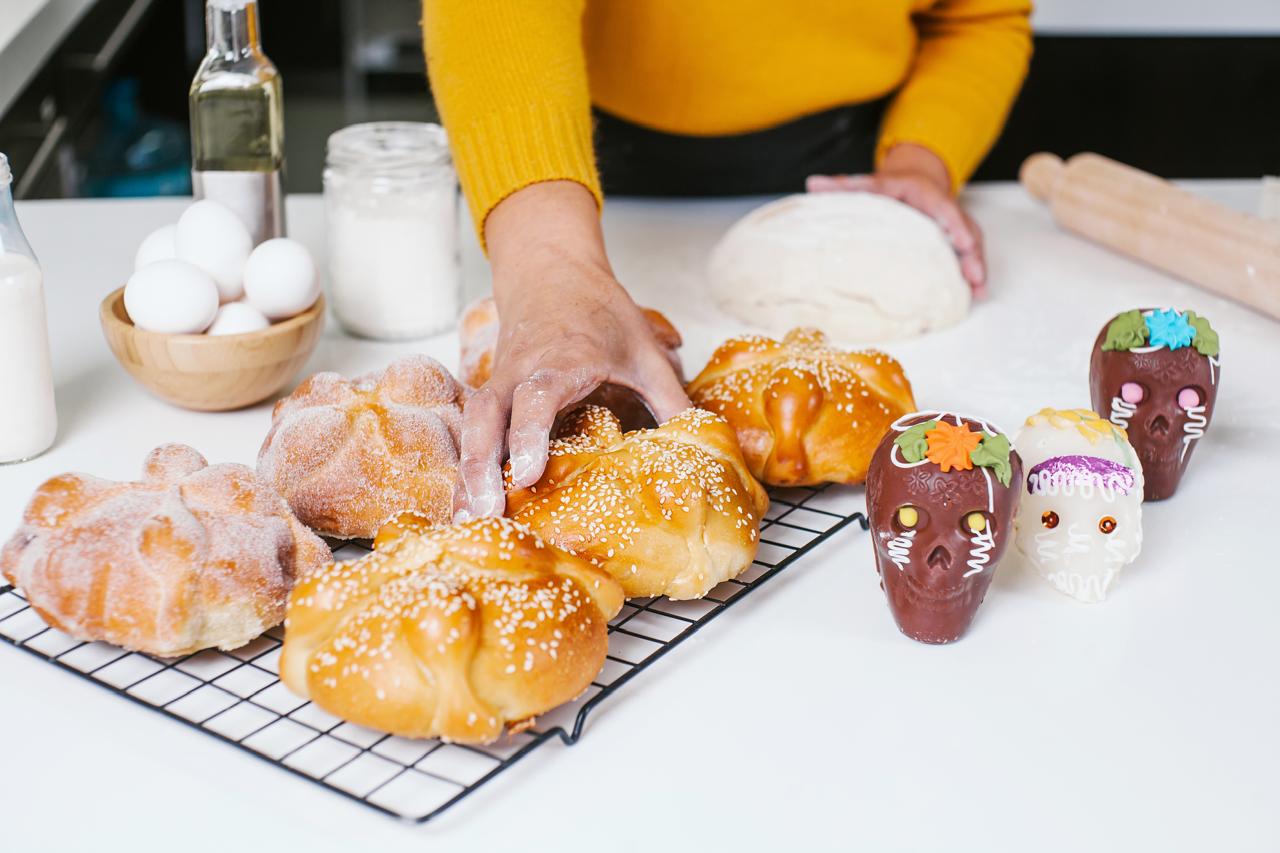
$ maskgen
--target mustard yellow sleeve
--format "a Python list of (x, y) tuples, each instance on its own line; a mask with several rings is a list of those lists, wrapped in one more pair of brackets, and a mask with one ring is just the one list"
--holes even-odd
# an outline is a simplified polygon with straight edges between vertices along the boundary
[(540, 181), (564, 179), (580, 182), (602, 203), (602, 195), (594, 158), (591, 111), (581, 27), (585, 0), (423, 0), (424, 47), (432, 91), (450, 139), (456, 169), (482, 243), (486, 216), (501, 200), (521, 188)]
[(939, 155), (948, 168), (955, 191), (967, 181), (997, 137), (1023, 81), (1031, 55), (1030, 0), (940, 0), (932, 8), (915, 16), (920, 39), (911, 74), (892, 102), (885, 117), (877, 150), (877, 164), (892, 145), (905, 142), (920, 144)]

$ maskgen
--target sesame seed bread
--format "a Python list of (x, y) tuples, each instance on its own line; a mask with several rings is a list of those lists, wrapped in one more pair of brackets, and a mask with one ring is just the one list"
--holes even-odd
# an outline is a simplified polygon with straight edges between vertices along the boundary
[(686, 388), (694, 404), (724, 417), (733, 427), (752, 475), (764, 483), (777, 486), (814, 485), (825, 482), (855, 484), (863, 482), (878, 441), (896, 419), (916, 409), (910, 384), (897, 360), (877, 350), (845, 351), (828, 345), (825, 334), (814, 328), (795, 328), (780, 341), (755, 335), (732, 338), (720, 346), (704, 369)]
[(24, 512), (22, 525), (0, 552), (0, 567), (8, 581), (23, 590), (31, 605), (48, 624), (81, 640), (99, 640), (161, 657), (176, 657), (211, 647), (234, 650), (281, 622), (293, 578), (314, 571), (331, 559), (326, 544), (299, 523), (283, 500), (248, 467), (234, 464), (209, 465), (195, 449), (177, 444), (158, 447), (147, 456), (142, 481), (115, 482), (72, 472), (57, 476), (40, 485)]
[(531, 487), (507, 492), (507, 515), (525, 524), (549, 542), (585, 557), (617, 578), (629, 597), (666, 595), (674, 599), (700, 598), (720, 582), (734, 577), (751, 564), (758, 547), (758, 529), (769, 499), (747, 470), (732, 429), (718, 416), (692, 407), (654, 429), (622, 432), (617, 416), (601, 407), (585, 407), (567, 418), (549, 448), (550, 458), (542, 478)]
[(463, 390), (443, 366), (424, 355), (397, 360), (382, 371), (349, 380), (330, 372), (313, 375), (274, 407), (270, 431), (258, 455), (258, 472), (274, 485), (303, 523), (324, 535), (336, 538), (372, 538), (383, 524), (403, 512), (416, 512), (436, 523), (450, 520), (458, 463), (458, 438), (462, 414)]
[(397, 735), (478, 744), (496, 740), (506, 725), (524, 726), (535, 716), (578, 696), (602, 669), (607, 651), (607, 623), (622, 608), (622, 591), (613, 578), (581, 559), (545, 543), (526, 528), (508, 519), (488, 518), (455, 525), (429, 527), (419, 519), (391, 525), (379, 535), (375, 551), (356, 560), (332, 564), (299, 583), (290, 598), (280, 669), (281, 678), (292, 691), (345, 720)]

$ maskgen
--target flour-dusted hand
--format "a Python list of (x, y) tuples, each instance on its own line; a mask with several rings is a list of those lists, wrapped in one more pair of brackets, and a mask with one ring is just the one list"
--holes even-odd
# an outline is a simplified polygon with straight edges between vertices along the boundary
[(871, 175), (813, 175), (805, 182), (808, 192), (850, 191), (871, 192), (890, 197), (909, 205), (934, 219), (947, 235), (958, 256), (962, 273), (978, 297), (986, 294), (986, 267), (982, 234), (978, 225), (961, 207), (951, 193), (951, 182), (946, 166), (937, 156), (924, 147), (906, 143), (895, 146), (888, 151), (879, 169)]
[(689, 407), (689, 400), (645, 317), (613, 275), (604, 254), (594, 201), (582, 186), (567, 182), (550, 182), (527, 187), (501, 203), (490, 216), (485, 229), (494, 275), (494, 295), (501, 322), (490, 379), (469, 398), (464, 410), (459, 483), (455, 495), (455, 520), (502, 514), (506, 502), (500, 469), (504, 458), (510, 458), (513, 486), (524, 487), (536, 482), (545, 468), (550, 433), (558, 413), (582, 400), (604, 382), (635, 390), (660, 422)]

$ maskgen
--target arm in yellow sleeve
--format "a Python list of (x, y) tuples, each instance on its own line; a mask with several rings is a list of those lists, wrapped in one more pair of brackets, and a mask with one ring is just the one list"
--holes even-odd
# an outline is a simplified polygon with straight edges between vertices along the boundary
[(590, 102), (582, 37), (583, 0), (425, 0), (423, 7), (424, 48), (433, 94), (450, 138), (455, 165), (482, 243), (486, 217), (500, 201), (523, 187), (542, 181), (565, 179), (583, 184), (601, 204), (602, 196), (594, 159)]
[(891, 146), (906, 142), (920, 144), (937, 154), (947, 166), (954, 191), (964, 184), (995, 141), (1024, 78), (1031, 53), (1030, 0), (940, 0), (935, 6), (915, 16), (921, 39), (910, 76), (893, 100), (884, 120), (877, 150), (877, 164)]

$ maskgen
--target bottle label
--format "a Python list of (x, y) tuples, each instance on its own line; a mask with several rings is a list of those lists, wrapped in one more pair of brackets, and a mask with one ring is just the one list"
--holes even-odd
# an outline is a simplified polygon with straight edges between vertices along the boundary
[(198, 199), (209, 199), (224, 205), (237, 214), (249, 230), (255, 245), (271, 238), (285, 236), (282, 176), (281, 170), (266, 172), (204, 171), (192, 170), (194, 196)]

